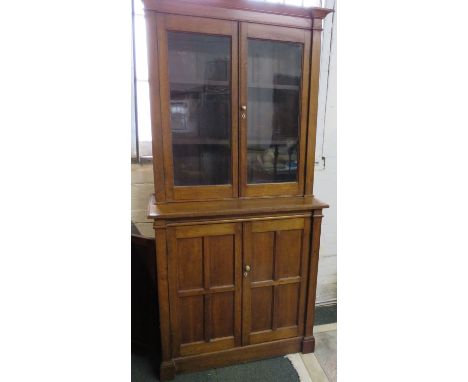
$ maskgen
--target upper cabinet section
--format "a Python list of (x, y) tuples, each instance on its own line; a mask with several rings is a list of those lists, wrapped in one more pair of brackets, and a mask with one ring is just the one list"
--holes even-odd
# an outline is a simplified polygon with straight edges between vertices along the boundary
[(313, 164), (306, 163), (306, 158), (314, 158), (316, 125), (314, 114), (309, 112), (317, 102), (321, 20), (328, 11), (321, 9), (306, 9), (247, 1), (201, 0), (145, 0), (148, 40), (149, 73), (156, 199), (158, 203), (258, 197), (311, 195), (313, 180)]

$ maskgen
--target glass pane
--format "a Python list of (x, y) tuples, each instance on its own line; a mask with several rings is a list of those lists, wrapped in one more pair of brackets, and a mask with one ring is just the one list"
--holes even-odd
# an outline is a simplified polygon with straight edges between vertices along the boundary
[(174, 186), (231, 184), (231, 144), (230, 140), (231, 124), (231, 81), (230, 77), (231, 59), (231, 37), (177, 32), (168, 32), (171, 123), (173, 146)]
[(293, 182), (297, 181), (298, 149), (299, 138), (300, 88), (301, 83), (303, 44), (253, 39), (248, 39), (248, 46), (248, 183), (260, 183)]

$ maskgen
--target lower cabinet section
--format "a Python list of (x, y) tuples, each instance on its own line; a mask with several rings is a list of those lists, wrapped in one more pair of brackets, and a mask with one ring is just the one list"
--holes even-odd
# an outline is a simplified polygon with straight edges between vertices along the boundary
[(184, 225), (167, 228), (167, 246), (172, 358), (186, 357), (296, 337), (303, 336), (308, 266), (309, 262), (310, 218), (306, 217), (260, 220), (235, 223), (224, 223)]

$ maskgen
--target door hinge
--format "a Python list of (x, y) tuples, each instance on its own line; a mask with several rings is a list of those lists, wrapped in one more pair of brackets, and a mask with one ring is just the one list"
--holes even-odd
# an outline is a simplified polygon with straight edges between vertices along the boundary
[(325, 169), (326, 163), (326, 157), (322, 156), (320, 160), (314, 162), (316, 171), (317, 170), (321, 170)]

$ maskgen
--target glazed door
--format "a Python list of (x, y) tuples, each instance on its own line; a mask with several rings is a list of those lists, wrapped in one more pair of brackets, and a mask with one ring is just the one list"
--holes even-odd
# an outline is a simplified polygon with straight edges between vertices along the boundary
[(242, 280), (241, 255), (242, 223), (227, 223), (225, 224), (211, 224), (168, 228), (168, 265), (173, 357), (186, 356), (232, 348), (241, 345), (241, 287)]
[(167, 201), (182, 200), (195, 200), (238, 197), (238, 26), (236, 22), (195, 17), (158, 14), (156, 19), (158, 40), (159, 70), (163, 151), (164, 155), (165, 192)]
[(242, 344), (247, 345), (271, 341), (303, 335), (305, 299), (310, 233), (310, 218), (300, 218), (247, 222), (244, 226), (243, 293), (243, 303)]
[(240, 122), (240, 180), (241, 196), (304, 195), (304, 171), (305, 160), (310, 44), (310, 31), (288, 28), (246, 23), (241, 23), (240, 44), (240, 106), (239, 110)]

